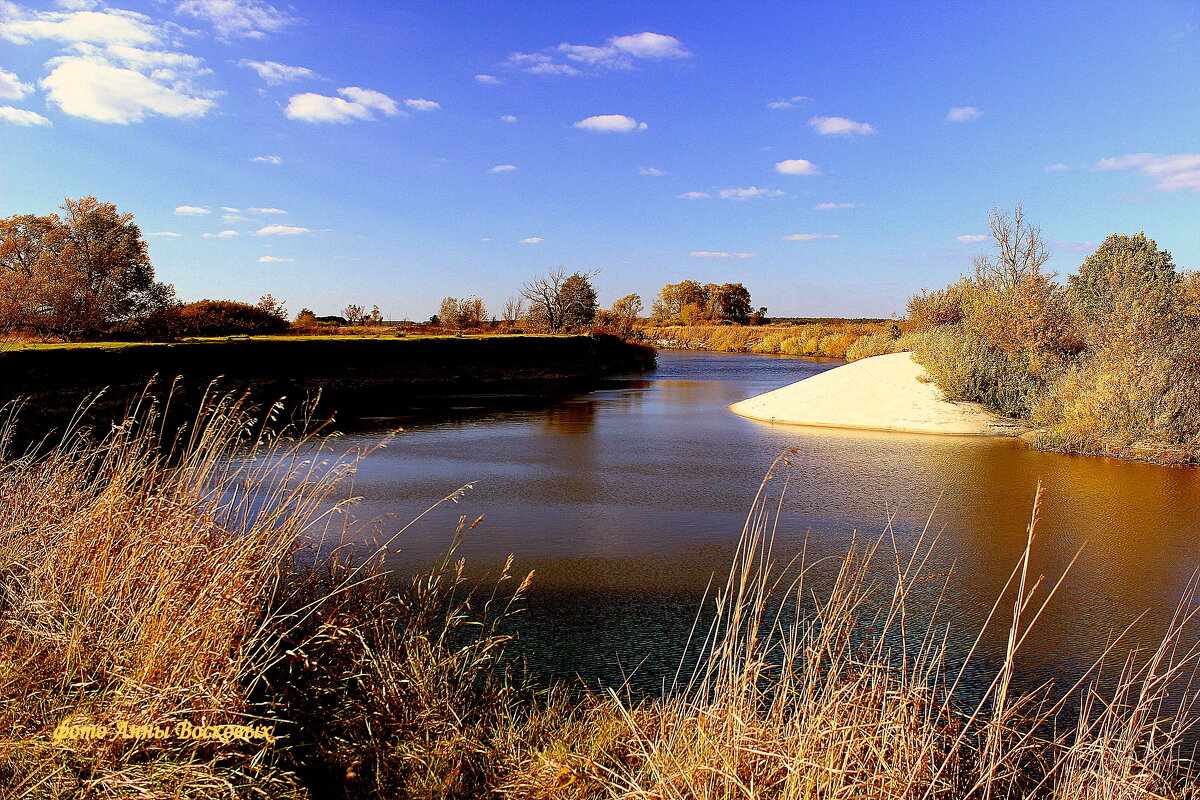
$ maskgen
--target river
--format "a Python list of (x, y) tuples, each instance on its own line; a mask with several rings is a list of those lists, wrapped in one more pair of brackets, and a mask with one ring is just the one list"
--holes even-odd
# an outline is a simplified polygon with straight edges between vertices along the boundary
[[(392, 417), (354, 420), (337, 446), (370, 447), (397, 426), (404, 430), (364, 460), (355, 479), (356, 519), (380, 519), (372, 529), (385, 536), (464, 483), (475, 486), (460, 501), (435, 510), (396, 541), (391, 559), (399, 569), (431, 561), (445, 549), (459, 516), (485, 516), (460, 550), (472, 565), (493, 568), (513, 553), (516, 572), (537, 571), (519, 627), (522, 653), (541, 676), (580, 677), (595, 685), (613, 685), (632, 672), (634, 686), (651, 690), (674, 674), (684, 642), (711, 575), (721, 581), (764, 471), (783, 450), (795, 450), (781, 476), (789, 479), (778, 526), (781, 559), (805, 549), (808, 561), (845, 553), (853, 539), (874, 540), (891, 520), (895, 547), (906, 558), (928, 523), (937, 540), (925, 572), (931, 575), (926, 603), (941, 602), (941, 620), (951, 623), (949, 659), (962, 656), (1021, 554), (1037, 486), (1045, 488), (1031, 571), (1052, 581), (1079, 557), (1019, 655), (1018, 667), (1028, 686), (1045, 678), (1071, 679), (1091, 664), (1109, 636), (1146, 612), (1130, 643), (1152, 642), (1183, 598), (1200, 558), (1200, 471), (1116, 460), (1038, 452), (1012, 439), (940, 436), (780, 426), (743, 419), (726, 410), (729, 404), (835, 367), (843, 362), (756, 355), (663, 351), (654, 373), (611, 379), (592, 392), (559, 398), (457, 398)], [(991, 637), (978, 661), (984, 673), (996, 656), (1000, 638)]]

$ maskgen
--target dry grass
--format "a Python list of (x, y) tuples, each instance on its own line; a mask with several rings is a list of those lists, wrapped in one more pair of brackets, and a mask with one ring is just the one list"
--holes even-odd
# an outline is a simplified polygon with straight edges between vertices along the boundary
[(660, 346), (682, 349), (728, 352), (742, 352), (817, 357), (846, 358), (851, 347), (862, 338), (877, 334), (886, 335), (883, 323), (814, 323), (802, 325), (736, 326), (697, 325), (691, 326), (646, 327), (638, 329), (643, 339)]
[[(786, 480), (773, 469), (760, 489), (710, 626), (698, 626), (692, 662), (663, 697), (636, 700), (619, 691), (599, 696), (559, 687), (536, 693), (504, 655), (509, 619), (532, 576), (518, 580), (507, 567), (489, 583), (468, 582), (455, 549), (473, 525), (464, 519), (446, 557), (415, 579), (397, 580), (379, 566), (392, 538), (356, 558), (346, 549), (308, 555), (305, 542), (339, 532), (333, 520), (355, 457), (323, 457), (313, 438), (277, 436), (237, 399), (213, 397), (188, 433), (166, 436), (154, 407), (135, 408), (124, 423), (97, 437), (77, 428), (34, 453), (10, 457), (0, 468), (0, 791), (4, 798), (131, 797), (323, 797), (612, 799), (973, 798), (1041, 797), (1074, 800), (1194, 796), (1177, 753), (1193, 719), (1191, 693), (1173, 696), (1198, 659), (1188, 629), (1195, 611), (1183, 610), (1157, 652), (1133, 654), (1120, 665), (1116, 691), (1104, 695), (1086, 680), (1060, 694), (1014, 692), (1021, 643), (1056, 589), (1029, 571), (1037, 509), (1025, 551), (987, 624), (1007, 632), (1008, 649), (988, 688), (968, 703), (962, 687), (965, 664), (946, 665), (946, 625), (926, 612), (930, 587), (921, 570), (937, 538), (926, 534), (902, 556), (888, 532), (834, 560), (778, 564), (773, 539)], [(55, 740), (58, 726), (122, 722), (147, 726), (257, 724), (269, 725), (278, 741)], [(1079, 725), (1056, 737), (1048, 724), (1073, 697), (1083, 705)], [(831, 574), (830, 588), (816, 591), (816, 574)]]

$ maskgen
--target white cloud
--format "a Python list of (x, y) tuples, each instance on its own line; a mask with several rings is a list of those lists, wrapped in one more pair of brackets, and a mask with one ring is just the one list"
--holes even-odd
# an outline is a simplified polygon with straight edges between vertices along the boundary
[(487, 171), (490, 173), (501, 173), (514, 171), (518, 169), (517, 166), (510, 164), (503, 164), (494, 166)]
[(192, 16), (209, 22), (221, 38), (228, 39), (236, 37), (263, 38), (267, 34), (279, 31), (297, 21), (272, 6), (259, 0), (184, 0), (176, 6), (176, 13)]
[(774, 100), (770, 101), (766, 104), (767, 108), (772, 109), (780, 109), (793, 107), (795, 104), (811, 100), (811, 98), (804, 96), (793, 96), (795, 97)]
[(476, 74), (474, 77), (477, 82), (484, 84), (498, 84), (502, 82), (501, 79), (491, 75), (485, 74)]
[(1050, 165), (1043, 168), (1043, 172), (1053, 172), (1066, 171), (1070, 170), (1069, 164), (1061, 163), (1055, 163), (1057, 164)]
[(378, 110), (388, 116), (403, 115), (395, 100), (380, 92), (358, 87), (345, 87), (337, 90), (342, 98), (309, 93), (298, 94), (291, 97), (284, 113), (290, 119), (312, 123), (348, 123), (354, 120), (375, 120), (373, 110)]
[(974, 107), (968, 106), (951, 108), (948, 112), (945, 119), (950, 122), (964, 122), (971, 121), (983, 116), (984, 112)]
[(146, 234), (148, 235), (146, 236), (159, 237), (178, 238), (182, 237), (182, 234), (176, 232), (164, 231)]
[(270, 207), (271, 208), (249, 207), (246, 210), (251, 213), (260, 214), (282, 215), (289, 213), (282, 209)]
[(277, 224), (263, 227), (253, 233), (256, 235), (294, 235), (308, 233), (312, 232), (309, 228), (290, 226)]
[(267, 84), (278, 85), (283, 82), (316, 77), (315, 73), (309, 68), (285, 65), (274, 61), (256, 61), (241, 59), (237, 65), (252, 68)]
[(515, 115), (507, 114), (500, 117), (501, 121), (508, 123), (516, 123), (518, 119)]
[(1145, 175), (1155, 180), (1154, 190), (1168, 192), (1187, 190), (1200, 194), (1200, 154), (1187, 153), (1172, 155), (1162, 155), (1143, 153), (1103, 159), (1091, 167), (1097, 170), (1119, 170), (1137, 168)]
[(143, 45), (159, 45), (167, 36), (164, 28), (145, 15), (130, 11), (114, 9), (105, 9), (101, 11), (39, 12), (24, 8), (14, 3), (5, 2), (0, 5), (0, 38), (19, 44), (26, 44), (36, 40), (47, 40), (68, 43)]
[(650, 61), (686, 58), (692, 55), (676, 37), (650, 32), (634, 34), (609, 38), (605, 44), (597, 46), (564, 43), (532, 53), (513, 53), (506, 63), (511, 67), (536, 74), (579, 75), (582, 71), (573, 64), (595, 69), (632, 69), (638, 61)]
[(437, 110), (441, 108), (439, 103), (425, 99), (406, 99), (404, 102), (406, 107), (421, 111)]
[(689, 255), (693, 257), (702, 258), (731, 258), (744, 259), (756, 257), (757, 253), (739, 253), (723, 252), (701, 251), (692, 251)]
[(825, 203), (820, 203), (814, 206), (814, 210), (830, 210), (852, 208), (856, 205), (853, 203), (845, 203), (823, 202)]
[(256, 260), (261, 263), (270, 263), (293, 262), (294, 258), (284, 258), (265, 255), (260, 257)]
[(25, 127), (32, 127), (36, 126), (43, 127), (52, 125), (51, 121), (38, 113), (5, 105), (0, 107), (0, 121)]
[(987, 235), (962, 235), (955, 237), (958, 242), (971, 244), (984, 242), (991, 238)]
[(820, 174), (820, 170), (810, 161), (806, 159), (789, 159), (775, 163), (775, 170), (781, 174), (796, 175), (813, 175)]
[(174, 212), (176, 215), (187, 216), (198, 216), (210, 214), (211, 212), (208, 208), (183, 205), (175, 208)]
[(265, 155), (263, 156), (257, 156), (247, 159), (251, 162), (258, 163), (262, 163), (274, 165), (281, 165), (283, 161), (281, 157), (276, 155)]
[(805, 233), (803, 234), (793, 234), (782, 236), (780, 241), (791, 241), (802, 242), (826, 239), (839, 239), (841, 235), (831, 234), (811, 234)]
[(240, 209), (232, 207), (221, 207), (221, 210), (228, 213), (240, 213)]
[(575, 123), (574, 127), (594, 132), (615, 132), (626, 133), (638, 130), (644, 130), (648, 127), (646, 123), (637, 121), (630, 116), (616, 114), (591, 116)]
[(229, 238), (239, 236), (238, 232), (234, 230), (226, 230), (215, 234), (211, 233), (206, 233), (202, 234), (202, 238)]
[(33, 91), (33, 86), (20, 81), (17, 75), (0, 68), (0, 100), (20, 100)]
[(690, 191), (677, 196), (681, 199), (705, 199), (710, 198), (713, 196), (707, 193), (695, 191)]
[(231, 222), (239, 222), (250, 221), (249, 218), (236, 213), (231, 214), (227, 213), (222, 216), (221, 220), (228, 223)]
[(762, 188), (752, 186), (748, 187), (737, 187), (721, 189), (717, 191), (717, 196), (723, 199), (743, 200), (754, 199), (764, 197), (772, 197), (785, 196), (786, 193), (781, 190)]
[(186, 81), (174, 81), (174, 86), (167, 86), (136, 70), (116, 66), (94, 57), (62, 56), (47, 63), (54, 68), (40, 83), (48, 93), (48, 99), (68, 114), (111, 124), (127, 124), (141, 121), (153, 115), (175, 118), (190, 118), (204, 116), (216, 103), (211, 97), (196, 95), (187, 85)]
[(652, 167), (639, 167), (637, 174), (649, 176), (663, 176), (666, 174), (663, 170)]
[(840, 135), (844, 136), (861, 135), (870, 135), (878, 132), (871, 124), (863, 123), (840, 117), (814, 117), (809, 120), (809, 125), (821, 135)]
[(541, 243), (545, 240), (540, 237), (529, 237), (519, 241), (519, 243), (528, 244), (534, 244)]

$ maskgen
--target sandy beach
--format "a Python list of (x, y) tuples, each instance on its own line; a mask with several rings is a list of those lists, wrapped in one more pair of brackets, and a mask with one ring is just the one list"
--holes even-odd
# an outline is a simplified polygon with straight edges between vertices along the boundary
[(744, 417), (774, 423), (957, 435), (1019, 435), (1024, 429), (974, 403), (948, 401), (932, 383), (921, 380), (926, 371), (905, 352), (871, 357), (836, 368), (770, 392), (732, 404), (729, 409)]

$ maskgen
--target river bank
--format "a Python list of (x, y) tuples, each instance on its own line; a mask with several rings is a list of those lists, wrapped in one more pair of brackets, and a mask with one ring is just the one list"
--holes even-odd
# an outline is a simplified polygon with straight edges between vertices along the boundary
[(23, 398), (22, 421), (28, 425), (42, 424), (73, 412), (82, 400), (104, 389), (97, 411), (119, 410), (141, 395), (149, 381), (157, 381), (157, 392), (173, 385), (175, 397), (185, 405), (204, 393), (216, 378), (224, 391), (249, 392), (254, 398), (271, 402), (283, 396), (296, 401), (320, 392), (328, 409), (388, 407), (417, 398), (486, 391), (540, 393), (569, 391), (605, 375), (653, 369), (654, 349), (610, 336), (482, 336), (402, 338), (259, 337), (158, 344), (65, 346), (14, 348), (0, 354), (0, 403)]
[(730, 325), (650, 326), (637, 329), (643, 340), (661, 349), (751, 353), (826, 358), (856, 358), (888, 351), (856, 352), (856, 344), (885, 334), (886, 324), (871, 322), (832, 321), (795, 325), (734, 326)]

